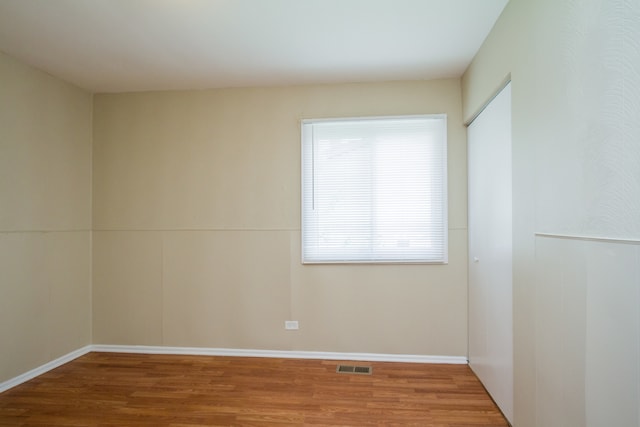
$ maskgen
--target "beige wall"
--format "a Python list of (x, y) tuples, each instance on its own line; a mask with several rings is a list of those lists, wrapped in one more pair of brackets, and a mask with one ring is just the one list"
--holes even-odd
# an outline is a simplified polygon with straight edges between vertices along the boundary
[[(95, 343), (383, 353), (466, 356), (466, 138), (462, 123), (460, 81), (455, 80), (336, 85), (96, 95), (94, 102), (94, 181), (93, 330)], [(450, 264), (445, 266), (423, 265), (300, 265), (300, 119), (310, 118), (403, 114), (448, 113)], [(300, 331), (284, 331), (284, 320), (299, 320)]]
[[(464, 117), (468, 121), (510, 73), (512, 78), (512, 113), (513, 151), (515, 426), (640, 426), (638, 407), (640, 400), (640, 346), (640, 114), (640, 3), (621, 0), (535, 0), (511, 0), (462, 80)], [(632, 241), (622, 245), (614, 240), (582, 241), (579, 236), (627, 239)], [(536, 237), (535, 232), (561, 234), (568, 238)]]
[(0, 52), (0, 332), (0, 383), (86, 345), (91, 343), (91, 255), (91, 154), (92, 98), (90, 94), (20, 63)]

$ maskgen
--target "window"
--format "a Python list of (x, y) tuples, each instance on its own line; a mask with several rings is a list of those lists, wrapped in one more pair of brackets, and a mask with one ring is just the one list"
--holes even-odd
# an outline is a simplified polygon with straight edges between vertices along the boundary
[(446, 115), (422, 116), (341, 119), (333, 120), (306, 120), (302, 122), (302, 262), (307, 263), (356, 263), (360, 262), (425, 263), (447, 263), (447, 170)]

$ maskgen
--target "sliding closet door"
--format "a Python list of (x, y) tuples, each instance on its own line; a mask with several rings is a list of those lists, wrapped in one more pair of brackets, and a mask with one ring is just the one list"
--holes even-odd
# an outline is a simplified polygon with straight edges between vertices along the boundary
[(509, 84), (497, 95), (480, 115), (468, 126), (469, 228), (469, 361), (472, 368), (510, 422), (513, 422), (513, 331), (512, 308), (512, 186), (511, 155), (511, 89)]

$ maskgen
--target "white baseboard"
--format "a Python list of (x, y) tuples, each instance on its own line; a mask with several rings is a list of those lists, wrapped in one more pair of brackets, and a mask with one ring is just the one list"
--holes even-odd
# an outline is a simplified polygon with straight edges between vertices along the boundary
[(6, 381), (0, 383), (0, 393), (32, 379), (49, 371), (73, 360), (92, 351), (92, 346), (90, 345), (69, 353), (20, 375)]
[(0, 383), (0, 393), (34, 378), (90, 352), (107, 352), (157, 354), (225, 356), (306, 359), (339, 360), (383, 362), (395, 362), (441, 364), (468, 364), (467, 358), (462, 356), (435, 356), (365, 353), (318, 352), (314, 351), (292, 351), (214, 348), (152, 346), (103, 345), (89, 345), (65, 355), (4, 382)]
[(342, 360), (392, 362), (454, 364), (468, 364), (467, 358), (460, 356), (435, 356), (413, 355), (368, 353), (351, 353), (304, 351), (262, 350), (248, 349), (209, 348), (189, 347), (143, 346), (103, 345), (92, 345), (92, 351), (101, 352), (112, 352), (158, 354), (193, 355), (227, 356), (284, 358), (305, 359)]

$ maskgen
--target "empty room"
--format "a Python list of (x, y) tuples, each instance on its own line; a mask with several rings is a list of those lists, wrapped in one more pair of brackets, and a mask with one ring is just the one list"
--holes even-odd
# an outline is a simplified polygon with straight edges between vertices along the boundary
[(188, 426), (365, 425), (567, 427), (640, 427), (640, 1), (629, 0), (0, 0), (0, 426)]

